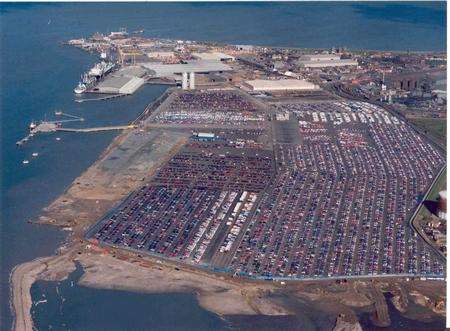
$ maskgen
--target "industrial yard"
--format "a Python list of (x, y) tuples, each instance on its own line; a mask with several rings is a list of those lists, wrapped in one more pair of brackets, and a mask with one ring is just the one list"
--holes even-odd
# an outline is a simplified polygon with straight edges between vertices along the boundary
[(2, 299), (1, 326), (16, 331), (49, 330), (293, 330), (307, 331), (418, 330), (443, 330), (447, 313), (447, 182), (446, 144), (447, 90), (446, 3), (378, 3), (360, 2), (343, 3), (145, 3), (36, 5), (9, 3), (2, 4), (2, 107), (4, 111), (2, 207)]
[[(417, 62), (410, 63), (398, 54), (349, 52), (345, 49), (319, 50), (280, 49), (243, 45), (224, 45), (201, 42), (146, 38), (121, 31), (69, 41), (70, 45), (99, 54), (102, 60), (87, 71), (74, 91), (77, 103), (99, 100), (106, 102), (132, 94), (145, 84), (172, 85), (160, 97), (146, 107), (134, 121), (115, 126), (84, 128), (61, 127), (64, 122), (84, 120), (60, 111), (54, 113), (71, 118), (31, 123), (29, 135), (16, 143), (19, 147), (38, 133), (64, 131), (85, 134), (110, 130), (124, 130), (94, 164), (43, 212), (38, 223), (58, 225), (72, 233), (66, 249), (84, 263), (90, 258), (101, 270), (108, 263), (120, 265), (134, 263), (137, 271), (121, 270), (127, 280), (102, 274), (92, 278), (92, 284), (140, 289), (133, 277), (164, 269), (177, 271), (176, 283), (189, 279), (189, 286), (209, 296), (194, 275), (236, 284), (240, 290), (224, 300), (246, 306), (249, 314), (289, 314), (269, 293), (281, 290), (289, 297), (289, 288), (313, 282), (326, 289), (317, 296), (326, 301), (330, 296), (339, 301), (339, 313), (346, 311), (349, 316), (339, 315), (336, 323), (356, 325), (352, 305), (370, 307), (375, 325), (386, 326), (390, 323), (383, 291), (395, 291), (408, 282), (432, 281), (439, 287), (445, 275), (445, 206), (431, 219), (415, 220), (435, 183), (445, 169), (445, 146), (425, 129), (413, 125), (424, 115), (440, 119), (445, 116), (446, 92), (429, 90), (439, 85), (428, 74), (443, 70), (444, 65), (425, 64), (427, 71), (420, 79), (389, 63), (408, 63), (405, 70), (417, 70)], [(435, 295), (422, 306), (432, 314), (442, 314), (443, 298)], [(201, 299), (210, 311), (223, 312), (223, 306)], [(395, 302), (397, 309), (404, 309), (406, 297), (400, 292)], [(39, 273), (43, 265), (38, 260), (35, 265), (23, 266)], [(78, 97), (84, 93), (102, 94), (96, 97)], [(177, 287), (163, 282), (154, 288)], [(418, 61), (423, 64), (430, 54), (422, 54)], [(244, 293), (253, 290), (258, 283), (257, 295)], [(397, 285), (384, 287), (387, 281)]]
[[(131, 130), (110, 157), (99, 164), (98, 173), (118, 174), (97, 196), (116, 196), (109, 184), (118, 185), (126, 197), (89, 229), (85, 238), (97, 245), (123, 249), (247, 278), (285, 280), (390, 276), (442, 278), (444, 274), (444, 259), (424, 239), (423, 230), (417, 229), (412, 221), (428, 190), (445, 166), (444, 150), (392, 106), (394, 93), (398, 102), (410, 102), (399, 99), (416, 97), (424, 82), (412, 74), (398, 73), (385, 79), (386, 57), (380, 59), (377, 53), (362, 54), (339, 50), (317, 52), (158, 39), (147, 39), (120, 31), (107, 35), (97, 34), (87, 39), (71, 40), (67, 44), (100, 54), (103, 61), (93, 67), (85, 76), (95, 81), (83, 92), (106, 93), (114, 97), (133, 93), (145, 83), (167, 83), (174, 86), (131, 123), (115, 127), (75, 129), (58, 127), (60, 122), (41, 122), (32, 132), (64, 130), (82, 132), (122, 129)], [(363, 99), (359, 91), (350, 87), (364, 73), (381, 87), (381, 100)], [(82, 185), (97, 191), (94, 176), (91, 183), (84, 181)], [(434, 236), (446, 237), (435, 229), (425, 229)], [(434, 96), (426, 104), (447, 102)]]
[(87, 238), (97, 244), (118, 247), (209, 269), (257, 279), (310, 279), (328, 277), (344, 278), (387, 275), (443, 278), (443, 261), (429, 248), (409, 225), (410, 218), (421, 202), (422, 197), (445, 163), (443, 152), (402, 120), (378, 106), (364, 102), (323, 100), (312, 102), (262, 102), (240, 91), (216, 90), (176, 91), (141, 123), (143, 130), (151, 130), (156, 125), (171, 130), (190, 132), (190, 137), (184, 146), (154, 173), (150, 179), (89, 230)]

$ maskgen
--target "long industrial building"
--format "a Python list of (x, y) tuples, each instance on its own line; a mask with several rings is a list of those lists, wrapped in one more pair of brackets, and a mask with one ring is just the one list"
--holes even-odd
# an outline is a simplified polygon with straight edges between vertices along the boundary
[(183, 72), (206, 73), (215, 72), (230, 71), (233, 69), (226, 64), (216, 60), (199, 60), (195, 61), (188, 61), (187, 63), (173, 64), (153, 63), (149, 62), (145, 63), (141, 63), (142, 66), (155, 72), (155, 77), (164, 77), (173, 78), (179, 80), (180, 76)]
[(316, 85), (305, 80), (292, 79), (272, 80), (267, 80), (258, 79), (244, 82), (244, 87), (246, 87), (252, 91), (296, 91), (305, 91), (320, 90), (319, 86)]
[(353, 59), (342, 59), (340, 55), (332, 54), (313, 54), (311, 55), (305, 55), (300, 58), (297, 63), (302, 67), (311, 68), (333, 67), (350, 66), (354, 66), (359, 65), (357, 61)]

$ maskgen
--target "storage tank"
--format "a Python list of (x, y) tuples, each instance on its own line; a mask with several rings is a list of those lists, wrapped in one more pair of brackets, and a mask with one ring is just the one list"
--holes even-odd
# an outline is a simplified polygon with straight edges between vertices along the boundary
[(195, 74), (196, 73), (192, 72), (190, 74), (189, 84), (189, 88), (192, 90), (195, 89)]
[(188, 74), (187, 72), (183, 72), (182, 77), (182, 88), (183, 90), (187, 90), (188, 88)]

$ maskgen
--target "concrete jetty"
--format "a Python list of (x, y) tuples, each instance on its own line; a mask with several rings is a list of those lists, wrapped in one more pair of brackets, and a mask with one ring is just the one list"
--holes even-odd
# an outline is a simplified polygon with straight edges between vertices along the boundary
[(80, 103), (86, 102), (89, 101), (102, 101), (117, 98), (122, 97), (128, 95), (126, 94), (114, 94), (116, 95), (111, 95), (97, 98), (79, 99), (75, 99), (75, 102)]
[(55, 129), (55, 131), (70, 132), (95, 132), (104, 131), (117, 130), (121, 130), (132, 129), (136, 127), (135, 125), (126, 125), (122, 126), (107, 126), (103, 127), (83, 128), (62, 128), (60, 127)]

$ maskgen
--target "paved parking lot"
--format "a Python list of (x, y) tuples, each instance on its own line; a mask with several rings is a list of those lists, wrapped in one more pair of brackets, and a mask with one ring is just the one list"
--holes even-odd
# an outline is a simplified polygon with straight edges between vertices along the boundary
[(266, 117), (254, 100), (248, 96), (238, 91), (220, 90), (210, 90), (208, 91), (178, 91), (168, 99), (163, 105), (160, 112), (152, 118), (151, 122), (162, 124), (178, 124), (182, 125), (197, 124), (245, 125), (247, 124), (251, 125), (262, 126), (265, 121)]
[(190, 263), (199, 263), (242, 275), (270, 278), (277, 277), (301, 278), (330, 276), (352, 276), (378, 274), (442, 275), (444, 266), (409, 226), (409, 219), (435, 176), (445, 163), (443, 154), (407, 125), (377, 106), (353, 101), (327, 101), (329, 102), (277, 104), (273, 106), (273, 132), (261, 130), (217, 130), (211, 139), (200, 139), (194, 134), (186, 145), (159, 170), (155, 177), (97, 225), (92, 237), (104, 242), (183, 260)]

